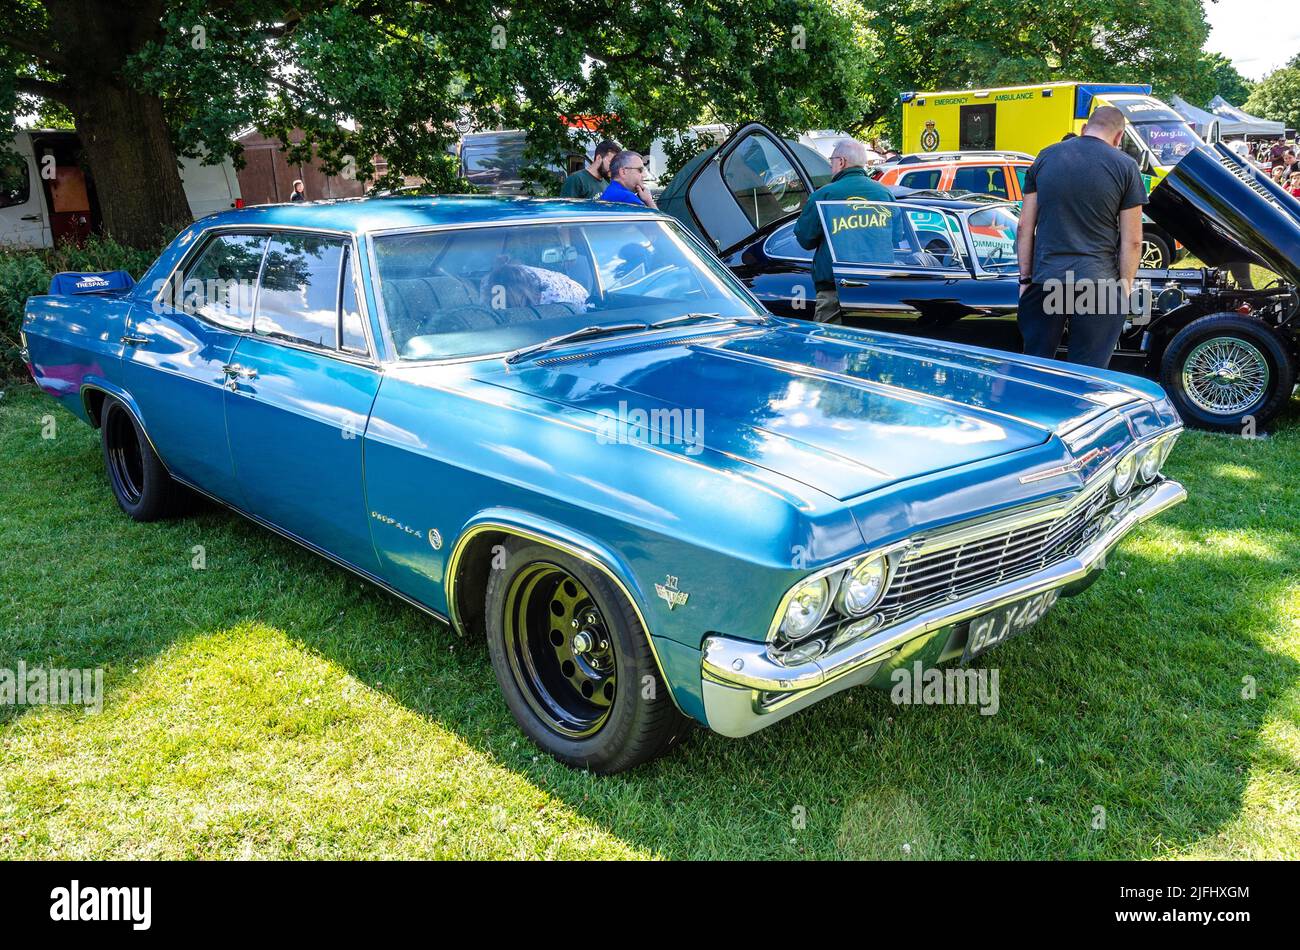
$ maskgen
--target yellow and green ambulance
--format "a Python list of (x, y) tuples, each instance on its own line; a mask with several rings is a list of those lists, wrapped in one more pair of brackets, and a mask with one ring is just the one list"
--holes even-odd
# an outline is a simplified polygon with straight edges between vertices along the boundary
[(1121, 147), (1138, 162), (1150, 190), (1184, 155), (1201, 141), (1193, 130), (1172, 108), (1152, 96), (1149, 84), (1108, 84), (1073, 82), (1057, 82), (1037, 85), (943, 92), (904, 92), (900, 97), (902, 106), (903, 152), (976, 151), (1019, 151), (1033, 155), (1072, 132), (1078, 134), (1094, 109), (1105, 104), (1116, 107), (1125, 115), (1128, 123)]

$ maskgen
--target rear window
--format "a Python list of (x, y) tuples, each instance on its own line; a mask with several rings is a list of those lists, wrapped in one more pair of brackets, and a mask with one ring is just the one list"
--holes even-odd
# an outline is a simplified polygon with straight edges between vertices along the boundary
[(1002, 198), (1009, 198), (1005, 169), (1001, 166), (963, 166), (956, 169), (952, 187), (953, 191), (995, 195)]
[(253, 303), (257, 279), (267, 240), (266, 235), (248, 234), (222, 234), (213, 238), (187, 270), (182, 290), (184, 310), (221, 327), (245, 332), (251, 328)]
[(942, 174), (942, 169), (929, 169), (909, 172), (901, 175), (898, 181), (898, 185), (909, 188), (918, 189), (938, 189)]

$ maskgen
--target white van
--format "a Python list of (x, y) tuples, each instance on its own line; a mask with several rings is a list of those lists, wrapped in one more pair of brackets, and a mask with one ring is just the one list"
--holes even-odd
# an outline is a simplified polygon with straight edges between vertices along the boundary
[[(68, 130), (22, 130), (15, 135), (11, 148), (16, 155), (0, 155), (0, 244), (12, 247), (47, 248), (64, 239), (81, 240), (99, 229), (99, 203), (92, 177), (86, 173), (79, 162), (80, 141), (76, 133)], [(190, 209), (196, 219), (240, 204), (240, 191), (234, 165), (228, 157), (220, 165), (203, 165), (196, 159), (183, 159), (180, 171)]]

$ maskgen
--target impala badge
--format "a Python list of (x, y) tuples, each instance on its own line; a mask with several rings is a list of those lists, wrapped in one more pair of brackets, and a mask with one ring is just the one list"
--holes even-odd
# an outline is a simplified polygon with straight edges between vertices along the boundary
[(670, 611), (676, 606), (684, 606), (687, 602), (689, 594), (678, 589), (678, 578), (672, 575), (667, 575), (665, 584), (655, 583), (656, 595), (666, 602)]

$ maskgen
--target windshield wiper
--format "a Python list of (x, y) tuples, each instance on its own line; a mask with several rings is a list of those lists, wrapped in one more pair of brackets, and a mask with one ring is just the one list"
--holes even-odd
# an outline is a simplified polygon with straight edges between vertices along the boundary
[(654, 322), (649, 325), (651, 329), (657, 329), (702, 319), (719, 320), (728, 322), (755, 323), (763, 324), (767, 323), (768, 317), (761, 315), (737, 315), (725, 317), (713, 312), (698, 312), (684, 314)]
[(614, 324), (590, 325), (552, 337), (537, 343), (528, 345), (515, 350), (505, 356), (503, 361), (507, 364), (513, 364), (530, 355), (573, 340), (610, 333), (634, 330), (642, 330), (649, 329), (649, 325), (643, 322), (627, 322)]

